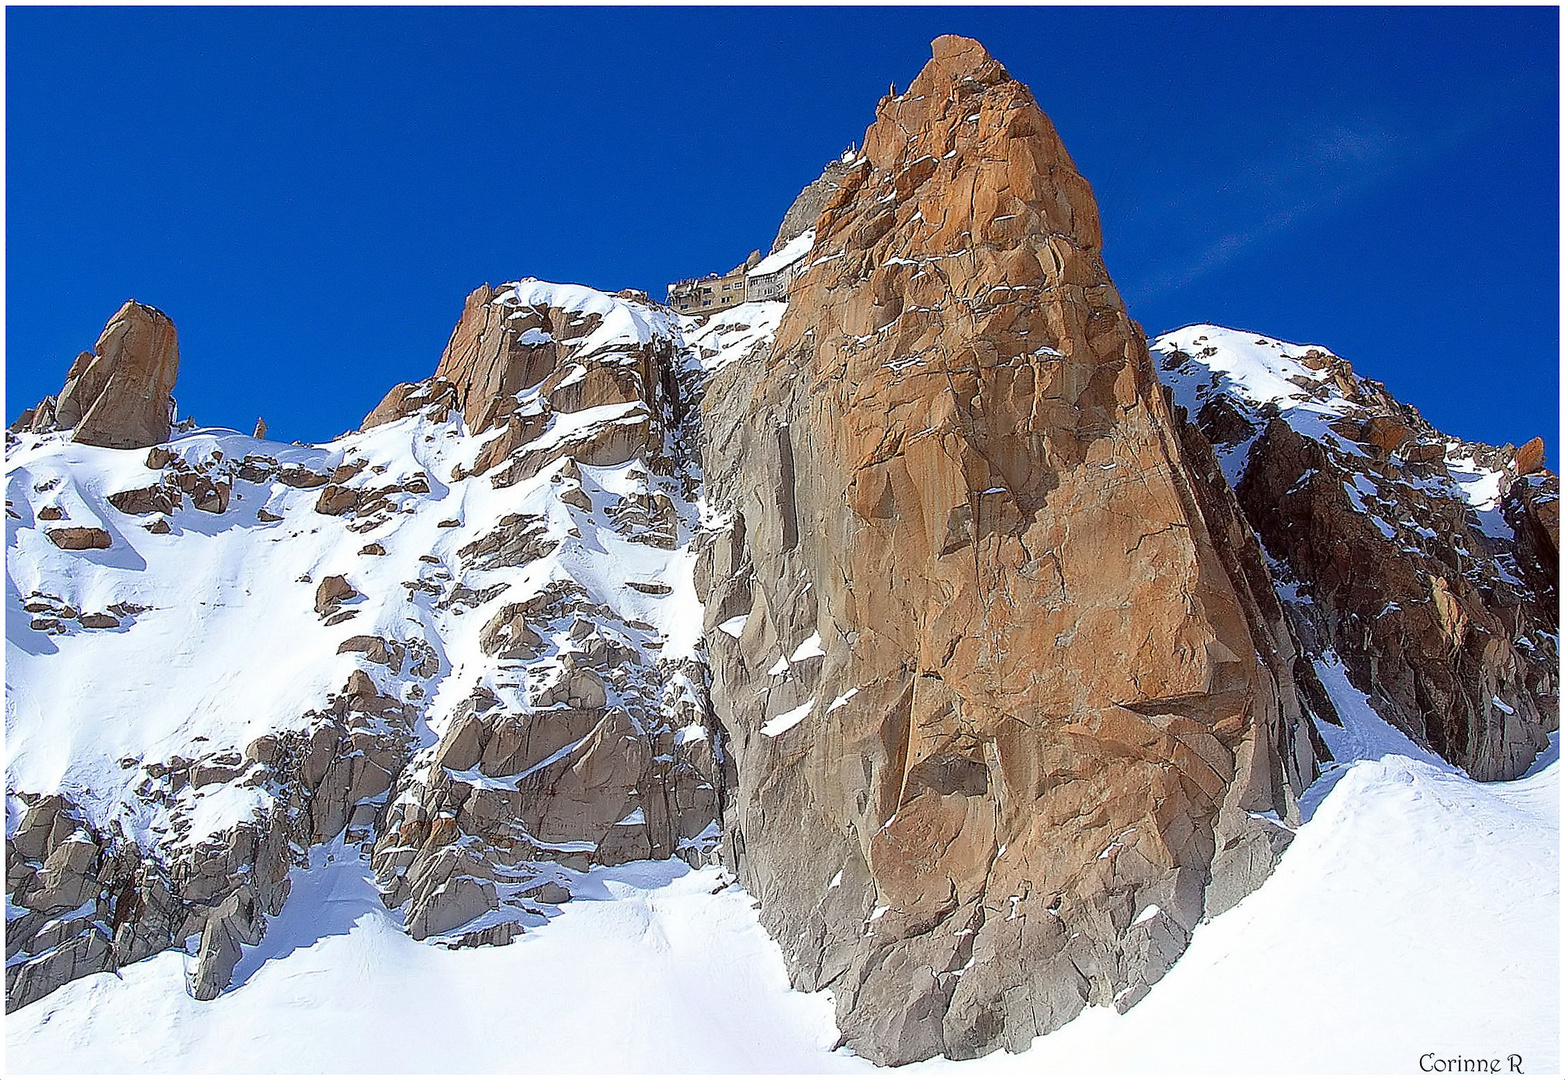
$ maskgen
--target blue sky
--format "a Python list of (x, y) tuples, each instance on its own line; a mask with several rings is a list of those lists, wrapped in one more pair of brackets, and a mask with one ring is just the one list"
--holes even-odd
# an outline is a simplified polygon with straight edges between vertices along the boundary
[(770, 240), (792, 196), (870, 123), (878, 96), (913, 79), (940, 32), (974, 35), (1034, 92), (1097, 193), (1105, 225), (1105, 259), (1134, 317), (1152, 334), (1195, 321), (1217, 322), (1332, 348), (1450, 433), (1501, 444), (1545, 434), (1556, 469), (1559, 391), (1558, 10), (1553, 8), (457, 9), (15, 8), (7, 9), (7, 419), (61, 384), (66, 367), (128, 296), (172, 315), (181, 337), (180, 408), (205, 423), (246, 428), (264, 414), (275, 438), (317, 441), (354, 427), (393, 383), (428, 376), (471, 288), (525, 275), (661, 294), (668, 280), (728, 268)]

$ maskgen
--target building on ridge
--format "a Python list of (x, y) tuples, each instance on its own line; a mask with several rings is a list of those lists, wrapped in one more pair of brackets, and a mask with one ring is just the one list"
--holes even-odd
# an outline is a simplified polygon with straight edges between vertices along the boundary
[(716, 313), (749, 301), (785, 299), (788, 286), (806, 266), (804, 257), (812, 248), (814, 231), (808, 230), (763, 259), (758, 251), (752, 252), (745, 262), (727, 273), (671, 283), (668, 287), (668, 305), (679, 313), (697, 315)]

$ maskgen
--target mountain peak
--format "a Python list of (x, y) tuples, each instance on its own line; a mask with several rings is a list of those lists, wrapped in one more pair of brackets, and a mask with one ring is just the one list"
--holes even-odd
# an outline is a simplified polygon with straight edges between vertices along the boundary
[(976, 76), (982, 71), (992, 67), (1004, 75), (1005, 70), (978, 40), (955, 34), (946, 34), (936, 38), (931, 42), (932, 58), (926, 71), (936, 68), (951, 77)]

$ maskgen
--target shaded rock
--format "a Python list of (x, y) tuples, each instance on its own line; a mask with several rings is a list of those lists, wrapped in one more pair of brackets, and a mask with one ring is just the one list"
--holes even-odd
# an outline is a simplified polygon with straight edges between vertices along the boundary
[[(1415, 409), (1396, 400), (1381, 384), (1356, 374), (1349, 362), (1326, 352), (1211, 326), (1193, 326), (1158, 339), (1162, 368), (1181, 404), (1201, 417), (1218, 408), (1241, 415), (1257, 432), (1222, 465), (1269, 561), (1288, 582), (1283, 608), (1301, 648), (1299, 670), (1314, 711), (1328, 723), (1336, 722), (1325, 692), (1308, 687), (1315, 667), (1337, 667), (1382, 716), (1417, 742), (1481, 779), (1513, 778), (1528, 768), (1558, 723), (1557, 568), (1552, 541), (1529, 515), (1524, 488), (1542, 493), (1557, 482), (1546, 471), (1517, 479), (1515, 448), (1463, 442), (1435, 430)], [(1298, 387), (1285, 396), (1226, 373), (1239, 352)], [(1489, 493), (1509, 492), (1495, 507)]]
[(157, 513), (170, 514), (180, 505), (181, 499), (178, 489), (172, 489), (159, 484), (120, 492), (108, 495), (108, 502), (123, 513), (134, 515)]
[(287, 486), (302, 489), (312, 489), (320, 487), (329, 482), (329, 477), (298, 466), (289, 466), (279, 469), (276, 475), (277, 481)]
[(329, 575), (322, 579), (317, 588), (315, 598), (315, 609), (318, 614), (326, 615), (337, 609), (343, 601), (358, 594), (343, 575)]
[(232, 486), (227, 481), (218, 480), (199, 488), (193, 493), (192, 502), (196, 509), (213, 514), (221, 514), (227, 511)]
[(571, 893), (566, 887), (556, 882), (549, 881), (523, 894), (544, 904), (559, 905), (568, 902), (571, 898)]
[(450, 948), (470, 948), (484, 946), (502, 946), (510, 944), (513, 939), (525, 932), (524, 928), (516, 922), (506, 922), (466, 933), (450, 944)]
[(1360, 430), (1360, 439), (1376, 447), (1386, 454), (1392, 453), (1414, 436), (1414, 431), (1410, 426), (1393, 417), (1377, 414), (1364, 422)]
[(259, 944), (266, 925), (260, 909), (247, 890), (241, 889), (230, 896), (214, 909), (203, 929), (191, 986), (192, 996), (197, 1000), (213, 1000), (229, 987), (234, 969), (243, 954), (241, 946)]
[(365, 418), (360, 427), (364, 431), (424, 410), (430, 410), (432, 419), (444, 420), (450, 410), (457, 406), (457, 395), (454, 387), (439, 379), (418, 383), (405, 383), (396, 385), (387, 395)]
[(364, 494), (363, 489), (344, 487), (333, 483), (323, 488), (314, 508), (319, 513), (330, 516), (341, 516), (357, 508)]
[(517, 604), (507, 604), (486, 623), (479, 637), (480, 648), (487, 654), (503, 659), (527, 659), (542, 642), (542, 638), (527, 625), (526, 618), (529, 609), (527, 605)]
[[(1504, 585), (1501, 572), (1472, 567), (1474, 555), (1492, 548), (1462, 499), (1442, 499), (1389, 478), (1362, 480), (1366, 467), (1357, 459), (1343, 459), (1277, 417), (1269, 423), (1254, 446), (1236, 491), (1246, 514), (1269, 551), (1306, 585), (1310, 602), (1297, 606), (1297, 620), (1310, 624), (1309, 635), (1344, 659), (1351, 681), (1369, 695), (1382, 717), (1478, 779), (1509, 779), (1525, 772), (1557, 723), (1557, 685), (1554, 676), (1539, 682), (1513, 642), (1553, 623), (1553, 613)], [(1389, 521), (1427, 522), (1426, 532), (1405, 542), (1381, 525)], [(1364, 510), (1360, 486), (1377, 493), (1373, 514)], [(1512, 712), (1493, 705), (1498, 697)]]

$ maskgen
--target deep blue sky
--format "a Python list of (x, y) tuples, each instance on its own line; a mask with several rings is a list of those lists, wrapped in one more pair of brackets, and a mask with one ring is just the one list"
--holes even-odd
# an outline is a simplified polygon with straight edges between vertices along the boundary
[(523, 275), (654, 292), (675, 278), (728, 268), (770, 240), (792, 196), (867, 126), (888, 83), (908, 84), (940, 32), (974, 35), (1033, 90), (1098, 195), (1106, 228), (1105, 258), (1134, 316), (1153, 334), (1195, 321), (1217, 322), (1332, 348), (1450, 433), (1497, 443), (1544, 434), (1558, 465), (1558, 11), (1554, 9), (513, 9), (7, 9), (7, 419), (61, 384), (66, 366), (128, 296), (164, 308), (180, 328), (180, 408), (203, 422), (246, 428), (262, 413), (276, 438), (319, 440), (354, 427), (392, 384), (431, 373), (468, 290)]

